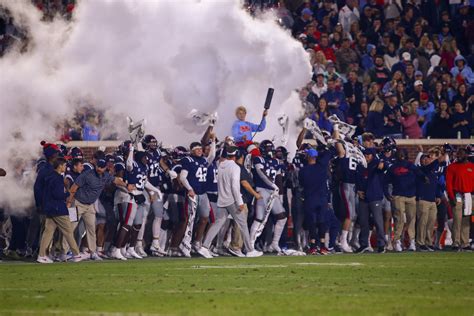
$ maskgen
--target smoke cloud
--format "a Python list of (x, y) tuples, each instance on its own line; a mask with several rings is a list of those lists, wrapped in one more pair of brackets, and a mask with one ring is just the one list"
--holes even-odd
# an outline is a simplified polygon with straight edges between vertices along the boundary
[[(146, 132), (154, 134), (163, 144), (186, 145), (200, 137), (206, 127), (197, 127), (187, 115), (191, 109), (207, 112), (217, 112), (219, 116), (216, 129), (219, 138), (229, 135), (235, 107), (243, 104), (248, 110), (248, 119), (255, 122), (260, 120), (267, 89), (273, 87), (275, 92), (266, 130), (257, 139), (280, 137), (282, 132), (277, 122), (278, 113), (286, 113), (290, 120), (290, 133), (296, 135), (294, 122), (300, 114), (300, 103), (294, 90), (304, 85), (310, 80), (311, 70), (307, 54), (299, 43), (286, 31), (276, 24), (274, 16), (270, 13), (254, 19), (242, 9), (240, 1), (153, 1), (103, 0), (78, 2), (72, 22), (66, 22), (58, 18), (49, 23), (41, 22), (41, 13), (27, 1), (0, 0), (1, 4), (10, 10), (17, 24), (28, 31), (29, 43), (28, 50), (20, 55), (18, 46), (0, 59), (0, 102), (2, 111), (0, 119), (0, 140), (3, 146), (0, 156), (0, 163), (10, 171), (8, 177), (0, 180), (0, 204), (15, 208), (31, 203), (31, 184), (21, 186), (12, 172), (20, 157), (26, 161), (38, 157), (40, 140), (55, 141), (55, 122), (73, 113), (78, 103), (86, 101), (103, 110), (114, 119), (113, 125), (125, 138), (127, 130), (125, 116), (147, 120)], [(294, 136), (288, 146), (294, 149)]]

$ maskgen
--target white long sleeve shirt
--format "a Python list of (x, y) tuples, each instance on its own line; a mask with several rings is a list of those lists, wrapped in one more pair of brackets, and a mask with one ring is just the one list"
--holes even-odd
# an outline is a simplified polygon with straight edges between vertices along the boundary
[(226, 207), (234, 204), (240, 205), (244, 204), (242, 198), (240, 190), (240, 168), (234, 161), (230, 160), (225, 160), (220, 163), (218, 169), (218, 196), (217, 207)]

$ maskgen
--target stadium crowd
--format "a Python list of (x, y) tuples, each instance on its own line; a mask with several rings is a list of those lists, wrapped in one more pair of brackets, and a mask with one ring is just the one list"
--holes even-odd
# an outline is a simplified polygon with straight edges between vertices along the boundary
[[(420, 152), (414, 163), (409, 161), (406, 151), (396, 147), (397, 138), (470, 138), (472, 133), (474, 76), (470, 67), (473, 62), (473, 23), (470, 5), (463, 3), (455, 5), (439, 0), (436, 7), (425, 1), (385, 1), (371, 0), (361, 5), (356, 0), (336, 1), (261, 1), (248, 3), (253, 8), (273, 7), (282, 26), (288, 28), (308, 51), (313, 69), (312, 81), (299, 92), (306, 114), (327, 137), (327, 141), (318, 139), (305, 124), (297, 141), (298, 152), (292, 153), (266, 139), (259, 144), (251, 142), (252, 133), (265, 129), (266, 110), (259, 125), (245, 121), (246, 108), (238, 107), (232, 135), (218, 142), (211, 121), (202, 140), (189, 145), (162, 149), (154, 136), (146, 135), (139, 144), (125, 141), (114, 151), (96, 151), (91, 161), (86, 161), (80, 148), (43, 143), (43, 156), (35, 166), (35, 207), (28, 210), (7, 210), (0, 219), (4, 230), (11, 224), (8, 238), (3, 238), (6, 257), (11, 258), (34, 257), (39, 262), (97, 260), (108, 258), (124, 260), (149, 256), (189, 256), (193, 253), (209, 258), (226, 255), (255, 257), (270, 252), (286, 255), (325, 255), (345, 252), (436, 251), (450, 244), (453, 251), (472, 251), (472, 195), (474, 191), (473, 146), (454, 148), (448, 144)], [(100, 115), (84, 111), (77, 112), (90, 126), (90, 140), (99, 140), (98, 129)], [(68, 131), (62, 140), (80, 139), (77, 122), (60, 128)], [(355, 125), (355, 132), (350, 138), (340, 132), (346, 123)], [(19, 177), (26, 177), (24, 164), (12, 171)], [(448, 235), (443, 246), (442, 234)]]

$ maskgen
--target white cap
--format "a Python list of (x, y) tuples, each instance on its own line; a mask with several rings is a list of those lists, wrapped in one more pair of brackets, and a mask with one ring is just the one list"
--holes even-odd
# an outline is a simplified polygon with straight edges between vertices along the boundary
[(416, 80), (414, 83), (414, 85), (415, 87), (419, 85), (423, 85), (423, 82), (420, 80)]
[(403, 60), (408, 61), (412, 60), (411, 59), (411, 56), (409, 52), (404, 52), (402, 55)]

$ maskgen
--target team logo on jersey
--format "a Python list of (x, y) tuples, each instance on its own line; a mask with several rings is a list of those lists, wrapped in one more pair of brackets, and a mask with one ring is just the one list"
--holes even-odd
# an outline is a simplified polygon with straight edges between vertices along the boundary
[(467, 168), (468, 173), (469, 172), (472, 172), (472, 169), (471, 168)]

